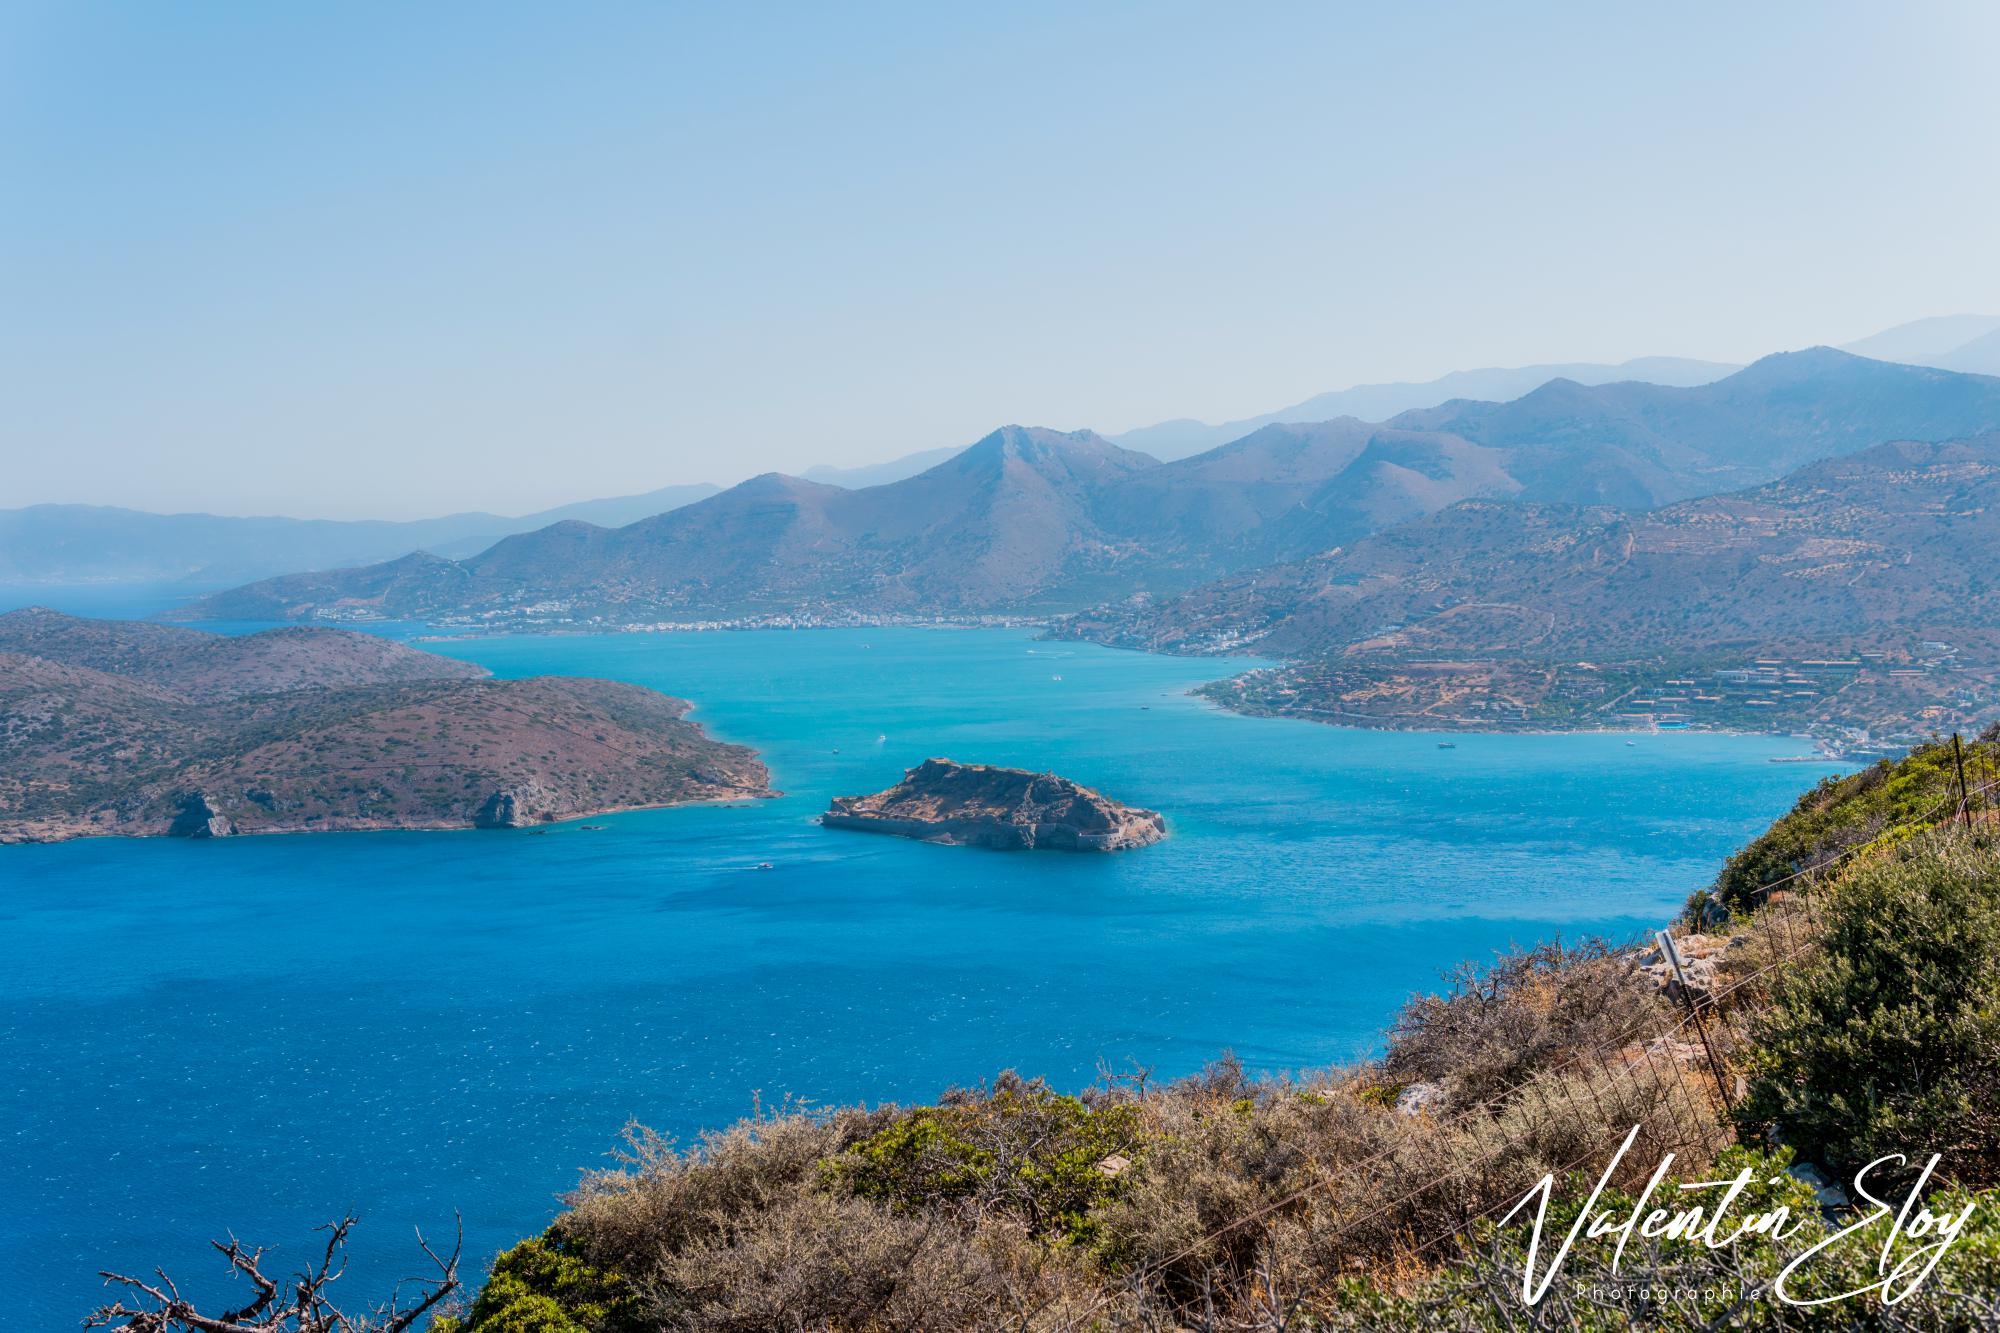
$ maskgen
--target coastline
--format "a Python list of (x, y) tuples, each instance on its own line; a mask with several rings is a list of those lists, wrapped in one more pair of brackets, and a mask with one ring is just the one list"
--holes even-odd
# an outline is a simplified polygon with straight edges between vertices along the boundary
[[(961, 631), (1001, 629), (1036, 631), (1037, 642), (1076, 643), (1171, 658), (1264, 661), (1277, 668), (1307, 660), (1289, 657), (1259, 658), (1255, 642), (1235, 643), (1217, 651), (1187, 651), (1119, 642), (1114, 639), (1052, 633), (1069, 613), (968, 615), (863, 613), (836, 616), (775, 612), (695, 619), (600, 623), (511, 621), (481, 626), (463, 626), (382, 616), (322, 617), (292, 623), (370, 631), (393, 626), (411, 626), (421, 630), (399, 640), (411, 644), (471, 643), (494, 639), (724, 633), (787, 630), (923, 629)], [(1705, 724), (1695, 719), (1665, 727), (1579, 720), (1574, 726), (1546, 722), (1512, 725), (1491, 720), (1417, 715), (1399, 716), (1360, 712), (1325, 712), (1242, 706), (1243, 701), (1226, 698), (1221, 687), (1247, 674), (1237, 670), (1188, 691), (1242, 716), (1276, 717), (1365, 731), (1414, 731), (1453, 735), (1554, 735), (1590, 733), (1649, 734), (1684, 731), (1715, 735), (1786, 737), (1813, 746), (1827, 762), (1864, 763), (1899, 754), (1923, 737), (1897, 734), (1884, 741), (1852, 745), (1790, 725), (1769, 728)], [(1876, 732), (1902, 719), (1877, 718), (1857, 728)], [(169, 610), (148, 618), (191, 624)]]
[(1790, 729), (1753, 730), (1740, 728), (1693, 725), (1666, 727), (1604, 725), (1600, 726), (1500, 725), (1448, 725), (1454, 720), (1432, 717), (1391, 720), (1368, 714), (1320, 715), (1308, 712), (1241, 708), (1205, 693), (1207, 685), (1188, 690), (1190, 696), (1203, 698), (1221, 710), (1240, 716), (1300, 721), (1342, 730), (1428, 734), (1443, 736), (1553, 736), (1590, 734), (1671, 736), (1688, 735), (1791, 739), (1823, 748), (1823, 754), (1771, 762), (1861, 762), (1857, 756), (1826, 751), (1820, 738)]
[[(1802, 755), (1786, 762), (1866, 763), (1908, 749), (1907, 745), (1888, 745), (1882, 754), (1841, 750), (1824, 739), (1792, 727), (1750, 728), (1693, 723), (1667, 727), (1605, 723), (1600, 725), (1494, 724), (1490, 721), (1414, 715), (1405, 718), (1357, 712), (1336, 713), (1247, 707), (1222, 696), (1218, 687), (1239, 677), (1240, 671), (1191, 688), (1185, 693), (1238, 716), (1275, 718), (1359, 731), (1404, 731), (1445, 735), (1566, 735), (1598, 733), (1644, 735), (1684, 733), (1741, 737), (1782, 737), (1815, 747), (1818, 755)], [(784, 630), (797, 631), (885, 628), (964, 631), (991, 629), (1049, 630), (1060, 617), (996, 617), (989, 619), (878, 616), (862, 620), (801, 622), (788, 616), (712, 622), (680, 622), (610, 626), (513, 626), (411, 636), (411, 643), (477, 642), (490, 639), (616, 635), (731, 633)], [(1085, 643), (1108, 649), (1187, 660), (1264, 660), (1284, 662), (1297, 659), (1261, 659), (1246, 644), (1218, 654), (1143, 647), (1092, 638), (1056, 637), (1045, 632), (1035, 636), (1036, 643)]]
[[(562, 818), (519, 827), (491, 829), (468, 823), (437, 823), (398, 821), (347, 821), (314, 825), (262, 827), (230, 833), (221, 839), (180, 837), (179, 841), (218, 841), (240, 838), (289, 836), (307, 834), (358, 834), (406, 832), (479, 833), (527, 833), (557, 829), (583, 820), (636, 812), (706, 806), (728, 806), (783, 797), (784, 791), (768, 787), (761, 791), (725, 796), (700, 797), (683, 800), (610, 806), (566, 814)], [(47, 836), (23, 836), (16, 830), (0, 827), (0, 846), (49, 845), (94, 839), (115, 840), (169, 839), (176, 836), (163, 829), (143, 832), (125, 832), (89, 827)]]

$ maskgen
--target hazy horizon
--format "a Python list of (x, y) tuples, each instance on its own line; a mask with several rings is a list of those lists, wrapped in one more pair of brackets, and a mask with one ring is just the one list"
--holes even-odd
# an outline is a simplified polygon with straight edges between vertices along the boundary
[[(546, 511), (614, 497), (602, 491), (581, 491), (574, 494), (548, 492), (549, 498), (538, 503), (534, 509), (511, 512), (462, 505), (454, 509), (390, 513), (366, 510), (349, 514), (323, 514), (272, 509), (226, 512), (212, 507), (164, 510), (157, 506), (113, 503), (94, 499), (48, 499), (1, 505), (0, 510), (45, 505), (73, 505), (110, 508), (183, 516), (203, 514), (219, 517), (328, 519), (335, 521), (393, 521), (434, 519), (489, 512), (499, 517), (532, 516)], [(763, 474), (775, 471), (846, 486), (882, 484), (876, 481), (852, 481), (818, 473), (864, 473), (877, 464), (898, 462), (906, 458), (914, 459), (927, 454), (947, 454), (970, 446), (997, 430), (1012, 426), (1041, 426), (1046, 424), (1028, 421), (1008, 421), (995, 423), (975, 437), (936, 447), (919, 446), (911, 450), (830, 464), (822, 462), (791, 469), (761, 468), (747, 472), (718, 472), (713, 475), (680, 477), (657, 487), (651, 487), (620, 494), (643, 495), (656, 490), (669, 490), (681, 486), (713, 485), (722, 490)], [(1556, 367), (1585, 364), (1624, 364), (1580, 358), (1530, 363), (1517, 369), (1530, 369), (1540, 366)], [(1318, 395), (1307, 395), (1300, 404), (1313, 397), (1359, 388), (1387, 387), (1399, 381), (1385, 381), (1368, 385), (1336, 385)], [(1424, 383), (1461, 373), (1504, 368), (1468, 365), (1411, 383)], [(1172, 425), (1178, 420), (1194, 420), (1190, 418), (1161, 418), (1135, 424), (1135, 430), (1145, 426)], [(1096, 427), (1080, 426), (1057, 429), (1093, 431), (1101, 435), (1115, 437), (1125, 432), (1100, 430)], [(1878, 333), (1893, 332), (1909, 325), (1953, 316), (1935, 316), (1909, 321)], [(1270, 412), (1283, 412), (1294, 404), (1273, 405)], [(1136, 442), (1122, 447), (1148, 452), (1144, 445)], [(1707, 358), (1667, 358), (1663, 359), (1701, 362)], [(936, 458), (922, 463), (927, 467), (936, 465)], [(1251, 417), (1270, 415), (1266, 412), (1256, 412)], [(1792, 348), (1783, 351), (1797, 351), (1805, 348)], [(613, 522), (610, 526), (621, 526), (622, 522)], [(1210, 426), (1224, 423), (1206, 422)]]
[(1345, 387), (1486, 367), (1675, 356), (1739, 363), (1788, 348), (1849, 342), (1921, 317), (2000, 310), (2000, 270), (1987, 239), (2000, 176), (1953, 128), (1983, 123), (2000, 13), (1977, 5), (1694, 7), (1644, 14), (1571, 7), (1537, 22), (1471, 8), (1363, 16), (1297, 9), (1026, 9), (991, 15), (879, 8), (774, 18), (617, 6), (577, 14), (449, 7), (178, 11), (24, 3), (0, 16), (0, 150), (20, 203), (0, 217), (9, 454), (0, 508), (51, 501), (232, 514), (409, 519), (477, 509), (509, 514), (671, 485), (866, 463), (971, 441), (1006, 422), (1113, 433), (1174, 418), (1238, 420)]

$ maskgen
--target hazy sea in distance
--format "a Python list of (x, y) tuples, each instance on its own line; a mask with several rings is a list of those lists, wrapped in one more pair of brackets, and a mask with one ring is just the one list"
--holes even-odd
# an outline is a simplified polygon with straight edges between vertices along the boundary
[(167, 583), (13, 584), (0, 582), (0, 612), (31, 606), (43, 606), (78, 616), (113, 619), (143, 619), (221, 588), (207, 584)]
[[(349, 1208), (361, 1214), (350, 1297), (409, 1270), (412, 1226), (447, 1235), (459, 1209), (475, 1264), (547, 1223), (581, 1168), (603, 1165), (628, 1119), (685, 1137), (793, 1095), (821, 1103), (921, 1099), (1012, 1067), (1075, 1089), (1104, 1061), (1178, 1076), (1229, 1049), (1258, 1070), (1311, 1066), (1373, 1053), (1396, 1006), (1456, 961), (1560, 934), (1629, 936), (1657, 925), (1828, 766), (1766, 762), (1804, 749), (1793, 740), (1694, 735), (1456, 736), (1365, 732), (1230, 715), (1186, 694), (1233, 665), (1038, 642), (1025, 632), (874, 629), (493, 639), (425, 645), (513, 676), (554, 672), (626, 679), (687, 697), (712, 733), (760, 750), (781, 800), (621, 815), (534, 832), (315, 834), (208, 842), (104, 839), (0, 850), (0, 1302), (24, 1328), (69, 1328), (101, 1296), (96, 1269), (168, 1267), (199, 1285), (219, 1276), (203, 1242), (228, 1232), (303, 1254), (312, 1227)], [(1052, 770), (1167, 815), (1170, 839), (1137, 852), (1102, 856), (992, 853), (817, 828), (829, 795), (876, 790), (931, 755)], [(44, 590), (27, 598), (99, 615), (152, 609), (101, 595), (94, 610)]]

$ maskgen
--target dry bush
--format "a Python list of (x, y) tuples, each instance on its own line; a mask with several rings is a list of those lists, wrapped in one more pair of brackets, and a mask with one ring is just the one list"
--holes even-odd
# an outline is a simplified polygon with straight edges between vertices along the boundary
[(557, 1232), (597, 1265), (642, 1282), (658, 1272), (677, 1253), (727, 1237), (746, 1222), (813, 1191), (819, 1182), (822, 1163), (878, 1130), (892, 1118), (894, 1111), (849, 1109), (828, 1113), (782, 1108), (703, 1135), (688, 1151), (677, 1151), (672, 1142), (640, 1126), (628, 1126), (623, 1168), (589, 1173), (569, 1199), (570, 1209), (557, 1223)]
[(1446, 1088), (1454, 1105), (1484, 1101), (1517, 1085), (1536, 1067), (1624, 1041), (1632, 1033), (1657, 1029), (1672, 1020), (1654, 988), (1606, 944), (1596, 941), (1566, 947), (1560, 941), (1505, 955), (1484, 971), (1467, 962), (1446, 975), (1447, 992), (1410, 1000), (1391, 1027), (1383, 1071), (1398, 1082), (1433, 1082)]
[[(624, 1167), (588, 1176), (551, 1233), (597, 1268), (625, 1275), (642, 1297), (644, 1326), (683, 1333), (744, 1333), (794, 1329), (886, 1333), (1024, 1328), (1027, 1317), (1089, 1304), (1100, 1290), (1085, 1257), (1046, 1245), (1009, 1205), (1021, 1177), (1047, 1166), (1035, 1153), (1051, 1125), (1043, 1101), (1056, 1099), (1042, 1085), (1004, 1076), (991, 1089), (954, 1092), (937, 1108), (763, 1114), (703, 1137), (686, 1152), (643, 1128), (630, 1128)], [(973, 1199), (883, 1191), (867, 1198), (854, 1189), (858, 1151), (941, 1109), (963, 1110), (979, 1153), (1005, 1178)], [(928, 1174), (918, 1167), (910, 1182), (920, 1187)]]
[(1361, 1273), (1419, 1272), (1452, 1252), (1449, 1243), (1475, 1219), (1503, 1211), (1547, 1174), (1602, 1168), (1629, 1132), (1638, 1131), (1613, 1180), (1635, 1186), (1670, 1151), (1683, 1162), (1704, 1163), (1728, 1138), (1710, 1080), (1676, 1062), (1686, 1055), (1634, 1045), (1601, 1059), (1580, 1060), (1524, 1078), (1510, 1095), (1434, 1118), (1385, 1110), (1362, 1072), (1305, 1083), (1272, 1081), (1216, 1092), (1212, 1078), (1168, 1087), (1146, 1103), (1153, 1139), (1127, 1194), (1102, 1217), (1102, 1259), (1135, 1283), (1147, 1310), (1192, 1326), (1223, 1316), (1261, 1319), (1245, 1327), (1289, 1327), (1285, 1320), (1316, 1312), (1343, 1279)]
[(884, 1333), (1020, 1328), (1019, 1314), (1032, 1304), (1033, 1283), (1021, 1280), (1033, 1254), (1024, 1237), (991, 1227), (970, 1235), (928, 1219), (900, 1216), (869, 1200), (810, 1191), (791, 1198), (724, 1234), (699, 1242), (670, 1257), (650, 1284), (650, 1304), (662, 1327), (716, 1333), (768, 1333), (772, 1330), (865, 1329)]
[(1099, 1247), (1106, 1264), (1119, 1269), (1159, 1268), (1162, 1286), (1191, 1299), (1211, 1270), (1241, 1271), (1253, 1262), (1254, 1229), (1230, 1226), (1305, 1189), (1322, 1188), (1341, 1164), (1371, 1156), (1408, 1131), (1392, 1114), (1362, 1101), (1353, 1080), (1305, 1085), (1279, 1081), (1258, 1085), (1239, 1083), (1241, 1073), (1231, 1063), (1185, 1083), (1170, 1085), (1145, 1101), (1147, 1144), (1124, 1195), (1101, 1214)]

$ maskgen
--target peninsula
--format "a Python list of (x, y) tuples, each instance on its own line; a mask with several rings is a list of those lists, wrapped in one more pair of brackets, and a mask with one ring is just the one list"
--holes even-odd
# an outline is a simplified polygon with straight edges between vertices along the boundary
[(872, 795), (835, 797), (821, 821), (824, 826), (890, 834), (924, 841), (1007, 850), (1115, 851), (1147, 845), (1165, 837), (1165, 821), (1157, 812), (1127, 806), (1057, 775), (995, 766), (963, 764), (932, 757), (906, 773), (902, 782)]
[(1943, 443), (1900, 441), (1809, 464), (1764, 485), (1644, 510), (1474, 498), (1297, 561), (1235, 575), (1174, 596), (1112, 603), (1057, 623), (1050, 636), (1199, 656), (1253, 653), (1277, 662), (1204, 688), (1204, 695), (1234, 710), (1366, 727), (1462, 730), (1700, 729), (1808, 733), (1837, 754), (1899, 754), (1927, 735), (1984, 727), (2000, 685), (2000, 592), (1983, 574), (2000, 554), (2000, 431)]
[(235, 833), (521, 826), (612, 811), (771, 795), (766, 768), (748, 748), (716, 742), (686, 718), (688, 702), (630, 684), (566, 676), (493, 681), (478, 667), (351, 631), (294, 627), (237, 637), (134, 622), (95, 621), (29, 608), (0, 616), (0, 842), (50, 841), (92, 835), (213, 837)]

